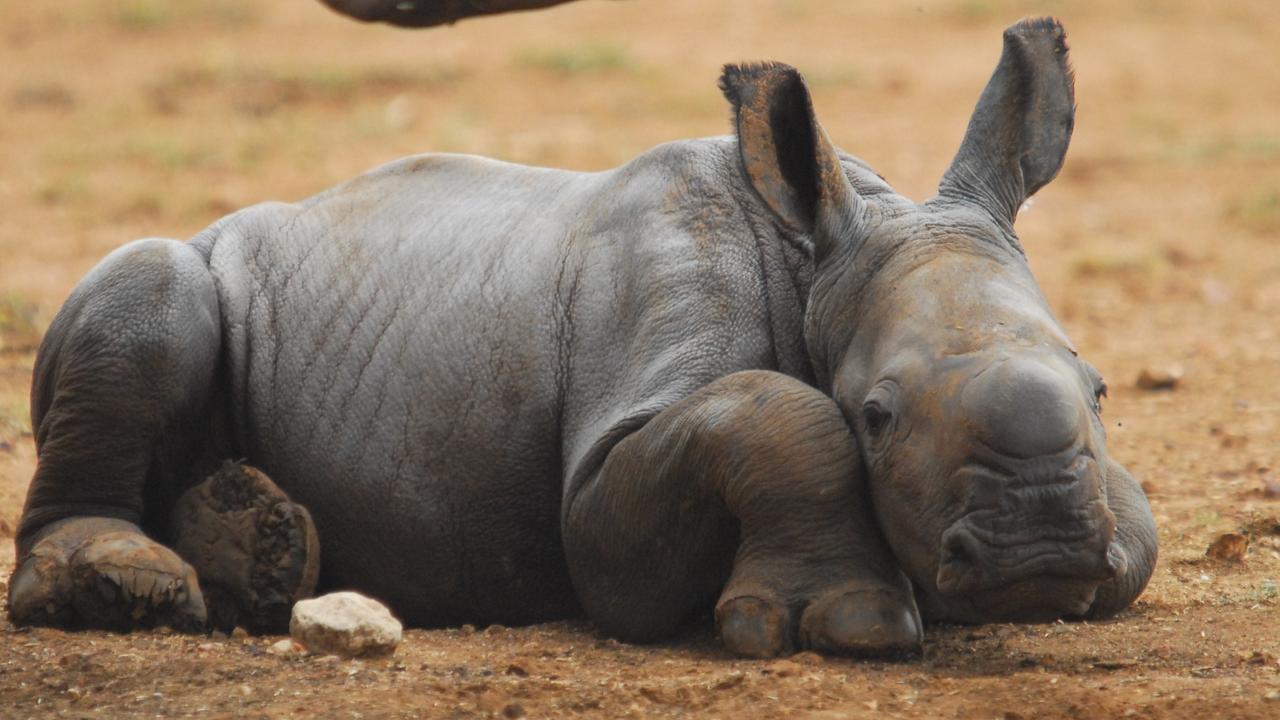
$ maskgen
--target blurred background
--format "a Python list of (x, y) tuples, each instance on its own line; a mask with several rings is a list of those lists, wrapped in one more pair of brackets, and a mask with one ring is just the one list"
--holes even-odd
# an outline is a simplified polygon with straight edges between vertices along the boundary
[[(1067, 28), (1077, 74), (1078, 124), (1063, 172), (1019, 218), (1018, 228), (1045, 293), (1075, 342), (1110, 381), (1105, 413), (1112, 453), (1143, 479), (1160, 525), (1163, 563), (1132, 616), (1103, 630), (1031, 646), (1089, 666), (1091, 654), (1118, 638), (1173, 690), (1230, 697), (1273, 682), (1276, 650), (1259, 664), (1244, 664), (1254, 638), (1280, 637), (1280, 538), (1258, 521), (1280, 513), (1280, 15), (1275, 0), (1135, 0), (917, 0), (909, 3), (830, 0), (584, 0), (548, 10), (464, 21), (454, 27), (409, 31), (352, 22), (312, 0), (0, 0), (0, 545), (8, 545), (35, 461), (26, 400), (38, 337), (75, 282), (110, 249), (144, 235), (187, 238), (225, 213), (265, 200), (297, 200), (401, 155), (432, 151), (482, 154), (512, 161), (593, 171), (612, 167), (665, 140), (728, 133), (730, 114), (715, 85), (723, 62), (772, 59), (796, 65), (809, 80), (819, 117), (836, 144), (868, 161), (906, 196), (928, 198), (958, 144), (973, 106), (1000, 53), (1002, 29), (1025, 15), (1057, 14)], [(1248, 527), (1248, 563), (1206, 566), (1205, 546), (1217, 536)], [(8, 576), (11, 552), (0, 547), (0, 575)], [(1194, 676), (1200, 666), (1229, 669)]]

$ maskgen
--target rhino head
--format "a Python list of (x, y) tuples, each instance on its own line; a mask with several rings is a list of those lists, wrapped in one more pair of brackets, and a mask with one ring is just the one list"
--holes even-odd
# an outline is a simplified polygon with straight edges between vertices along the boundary
[(1073, 82), (1063, 30), (1056, 20), (1022, 21), (1005, 32), (1003, 54), (973, 113), (964, 139), (934, 198), (918, 204), (897, 194), (864, 164), (835, 150), (816, 120), (803, 80), (793, 69), (779, 65), (728, 67), (721, 86), (735, 108), (741, 158), (749, 183), (782, 223), (813, 242), (814, 279), (805, 318), (805, 338), (819, 386), (835, 398), (859, 443), (878, 520), (927, 617), (969, 621), (1040, 620), (1088, 613), (1102, 584), (1126, 573), (1130, 560), (1116, 539), (1116, 519), (1107, 502), (1107, 450), (1099, 403), (1106, 390), (1099, 373), (1081, 357), (1055, 319), (1035, 281), (1012, 225), (1021, 205), (1059, 172), (1072, 133), (1074, 116)]

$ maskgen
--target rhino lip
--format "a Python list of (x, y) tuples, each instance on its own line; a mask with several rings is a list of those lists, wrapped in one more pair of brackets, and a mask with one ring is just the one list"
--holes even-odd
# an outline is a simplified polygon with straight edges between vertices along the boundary
[(961, 521), (944, 533), (943, 544), (935, 583), (939, 591), (945, 595), (992, 590), (1039, 577), (1049, 577), (1100, 583), (1124, 574), (1128, 565), (1127, 555), (1105, 528), (1080, 528), (1071, 539), (1044, 539), (1004, 546), (991, 544), (978, 537), (965, 522)]
[(1092, 453), (1078, 448), (1073, 452), (1040, 459), (1019, 471), (997, 470), (986, 463), (969, 463), (959, 471), (970, 488), (969, 509), (942, 533), (935, 587), (945, 595), (996, 589), (1038, 577), (1099, 583), (1123, 574), (1129, 562), (1122, 548), (1114, 542), (1115, 520), (1101, 492), (1101, 474)]

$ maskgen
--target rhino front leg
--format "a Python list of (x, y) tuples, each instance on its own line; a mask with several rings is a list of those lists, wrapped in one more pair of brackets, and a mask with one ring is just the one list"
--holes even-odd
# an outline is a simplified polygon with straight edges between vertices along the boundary
[(1125, 468), (1113, 460), (1107, 459), (1105, 478), (1108, 505), (1116, 520), (1115, 541), (1125, 556), (1125, 570), (1119, 575), (1103, 584), (1099, 589), (1087, 615), (1090, 619), (1110, 617), (1128, 607), (1144, 590), (1154, 570), (1158, 555), (1157, 533), (1150, 505), (1140, 485)]
[(875, 523), (855, 442), (834, 401), (801, 382), (774, 372), (733, 373), (665, 410), (612, 447), (598, 472), (568, 489), (563, 530), (570, 571), (583, 606), (603, 631), (633, 641), (651, 641), (667, 635), (720, 594), (714, 610), (722, 640), (736, 654), (764, 657), (810, 647), (825, 652), (885, 655), (916, 651), (921, 641), (921, 626), (909, 583), (899, 570)]

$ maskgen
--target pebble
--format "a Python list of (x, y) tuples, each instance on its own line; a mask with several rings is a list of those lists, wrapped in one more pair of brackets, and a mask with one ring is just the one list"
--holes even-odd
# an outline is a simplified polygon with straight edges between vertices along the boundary
[(1205, 552), (1207, 556), (1216, 559), (1233, 562), (1243, 562), (1249, 543), (1248, 537), (1237, 533), (1225, 533), (1215, 539)]
[(294, 605), (290, 625), (291, 637), (311, 652), (319, 654), (328, 653), (348, 657), (389, 654), (394, 652), (402, 637), (402, 625), (383, 604), (357, 593), (344, 591), (329, 594), (316, 598), (300, 601)]
[(269, 646), (269, 652), (279, 655), (287, 655), (302, 650), (301, 646), (292, 639), (288, 638), (277, 641)]
[(1150, 366), (1142, 369), (1134, 383), (1139, 389), (1150, 390), (1174, 390), (1180, 383), (1184, 374), (1183, 368), (1178, 365), (1170, 365), (1166, 366)]
[(765, 668), (765, 670), (779, 677), (788, 677), (797, 675), (801, 673), (803, 669), (801, 665), (793, 660), (785, 659), (780, 659), (769, 663)]
[(1271, 499), (1280, 498), (1280, 480), (1270, 479), (1265, 482), (1263, 493), (1264, 497)]

